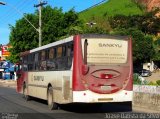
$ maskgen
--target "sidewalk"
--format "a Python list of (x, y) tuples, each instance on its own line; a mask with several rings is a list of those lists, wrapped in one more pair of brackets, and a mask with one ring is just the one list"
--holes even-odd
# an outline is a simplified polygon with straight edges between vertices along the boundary
[(160, 72), (155, 72), (157, 73), (152, 73), (152, 75), (148, 77), (144, 77), (146, 80), (150, 82), (150, 81), (155, 82), (158, 80), (160, 80)]
[(16, 88), (17, 84), (17, 81), (15, 80), (6, 80), (0, 79), (0, 87), (7, 87)]

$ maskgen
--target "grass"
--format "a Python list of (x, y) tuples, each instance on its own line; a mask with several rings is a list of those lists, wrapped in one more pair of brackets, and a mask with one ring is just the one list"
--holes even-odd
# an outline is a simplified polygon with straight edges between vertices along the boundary
[(95, 17), (106, 17), (113, 16), (119, 14), (129, 16), (130, 14), (130, 16), (139, 14), (139, 15), (143, 14), (143, 11), (139, 8), (137, 4), (132, 1), (134, 0), (108, 0), (108, 2), (106, 2), (90, 9), (86, 11), (80, 13), (79, 15), (80, 19), (82, 19), (86, 21), (87, 20), (93, 19)]

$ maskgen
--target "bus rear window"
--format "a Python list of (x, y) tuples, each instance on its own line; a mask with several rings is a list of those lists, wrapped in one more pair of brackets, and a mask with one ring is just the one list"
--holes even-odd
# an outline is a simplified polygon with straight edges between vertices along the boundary
[(82, 48), (83, 58), (84, 56), (84, 49), (85, 41), (87, 40), (87, 64), (120, 64), (125, 63), (127, 62), (128, 46), (128, 41), (126, 40), (113, 39), (101, 38), (88, 38), (90, 39), (82, 39)]

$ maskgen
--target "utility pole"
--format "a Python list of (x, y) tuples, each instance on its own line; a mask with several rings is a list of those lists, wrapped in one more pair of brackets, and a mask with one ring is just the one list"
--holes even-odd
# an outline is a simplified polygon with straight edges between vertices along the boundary
[(39, 9), (39, 30), (38, 28), (39, 32), (39, 48), (42, 44), (42, 30), (41, 29), (42, 25), (42, 21), (41, 16), (42, 16), (41, 11), (42, 11), (42, 7), (48, 3), (46, 2), (42, 2), (42, 0), (39, 0), (39, 4), (35, 5), (34, 6), (34, 7), (38, 7)]

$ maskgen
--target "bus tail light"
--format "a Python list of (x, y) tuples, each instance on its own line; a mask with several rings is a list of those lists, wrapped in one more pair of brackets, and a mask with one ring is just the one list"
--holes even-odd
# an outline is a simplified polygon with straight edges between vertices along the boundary
[(114, 75), (110, 74), (101, 74), (100, 77), (102, 79), (109, 79), (113, 78)]
[(85, 75), (88, 73), (89, 69), (90, 68), (86, 65), (82, 65), (82, 74)]

